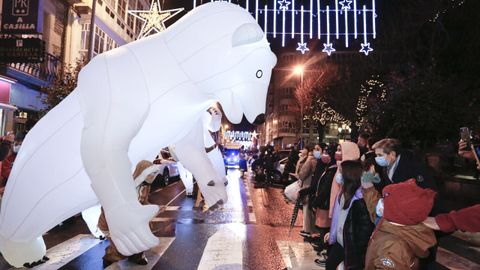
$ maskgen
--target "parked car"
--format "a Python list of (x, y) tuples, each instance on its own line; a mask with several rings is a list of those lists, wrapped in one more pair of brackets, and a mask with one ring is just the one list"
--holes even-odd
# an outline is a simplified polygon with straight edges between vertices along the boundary
[(153, 163), (160, 165), (160, 173), (154, 181), (155, 185), (166, 186), (171, 182), (171, 178), (175, 177), (179, 177), (179, 168), (177, 163), (171, 155), (168, 148), (163, 148), (157, 156)]

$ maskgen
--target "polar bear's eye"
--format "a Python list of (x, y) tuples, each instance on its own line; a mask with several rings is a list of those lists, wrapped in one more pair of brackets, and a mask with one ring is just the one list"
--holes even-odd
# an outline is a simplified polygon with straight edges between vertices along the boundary
[(257, 70), (256, 75), (257, 78), (261, 78), (263, 75), (263, 71), (261, 70)]

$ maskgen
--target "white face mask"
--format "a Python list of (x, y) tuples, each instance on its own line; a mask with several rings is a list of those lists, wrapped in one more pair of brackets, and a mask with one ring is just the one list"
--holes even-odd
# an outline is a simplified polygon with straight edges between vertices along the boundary
[(383, 217), (384, 208), (383, 199), (383, 198), (379, 200), (376, 206), (376, 213), (378, 217)]
[(19, 150), (21, 146), (20, 144), (18, 145), (13, 145), (13, 149), (12, 149), (14, 153), (18, 153)]

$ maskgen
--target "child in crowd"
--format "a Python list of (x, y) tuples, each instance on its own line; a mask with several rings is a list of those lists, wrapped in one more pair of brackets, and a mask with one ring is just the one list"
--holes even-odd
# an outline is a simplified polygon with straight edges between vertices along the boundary
[(424, 189), (417, 186), (415, 179), (396, 184), (391, 184), (383, 189), (383, 200), (371, 181), (365, 179), (362, 181), (363, 195), (371, 215), (372, 221), (376, 221), (379, 216), (381, 218), (371, 238), (366, 255), (365, 269), (421, 269), (419, 259), (428, 257), (430, 248), (436, 244), (436, 239), (434, 231), (422, 224), (427, 217), (431, 210), (434, 202), (435, 192), (429, 189)]

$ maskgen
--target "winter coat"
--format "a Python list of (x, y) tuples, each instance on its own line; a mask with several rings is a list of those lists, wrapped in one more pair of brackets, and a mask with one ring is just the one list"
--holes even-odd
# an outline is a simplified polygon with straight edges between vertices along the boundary
[(311, 201), (312, 208), (316, 208), (324, 210), (330, 210), (330, 199), (332, 182), (337, 170), (337, 165), (332, 165), (325, 171), (319, 180), (315, 188), (315, 192), (313, 197)]
[[(367, 250), (368, 242), (373, 231), (374, 226), (370, 219), (366, 204), (362, 196), (360, 188), (352, 199), (351, 205), (346, 218), (343, 229), (344, 257), (344, 269), (350, 270), (357, 269), (364, 269), (365, 261), (365, 257)], [(330, 234), (329, 243), (333, 245), (336, 241), (336, 232), (337, 216), (334, 212)], [(335, 212), (340, 210), (340, 206), (337, 199), (335, 203)]]
[(317, 161), (313, 156), (312, 154), (309, 154), (304, 163), (300, 169), (298, 173), (298, 178), (303, 181), (303, 187), (308, 187), (310, 186), (312, 177), (316, 167)]
[[(360, 157), (360, 152), (357, 144), (356, 144), (352, 142), (344, 142), (340, 144), (341, 146), (342, 158), (342, 162), (348, 160), (358, 160)], [(329, 217), (332, 218), (334, 202), (334, 200), (337, 196), (339, 193), (341, 189), (341, 185), (339, 184), (335, 181), (334, 182), (333, 180), (331, 189), (330, 202)], [(338, 168), (336, 174), (340, 173), (339, 169), (341, 169), (339, 165)], [(338, 166), (341, 162), (336, 162)], [(335, 180), (335, 175), (334, 178)]]
[(372, 236), (367, 251), (365, 265), (365, 269), (389, 269), (402, 270), (419, 269), (419, 258), (424, 258), (428, 257), (429, 253), (428, 249), (436, 244), (436, 239), (434, 231), (422, 224), (407, 226), (403, 226), (395, 225), (383, 219), (382, 219), (378, 225), (376, 230)]
[(416, 179), (417, 185), (423, 188), (429, 188), (435, 191), (437, 188), (435, 181), (431, 174), (427, 169), (423, 162), (415, 156), (412, 152), (408, 151), (403, 151), (400, 153), (400, 159), (391, 180), (388, 175), (387, 167), (383, 167), (379, 173), (382, 180), (382, 188), (387, 185), (394, 183), (399, 183), (413, 178)]
[[(408, 226), (395, 225), (383, 219), (378, 224), (370, 240), (367, 252), (365, 269), (419, 269), (419, 258), (426, 258), (429, 254), (428, 249), (436, 244), (436, 239), (434, 231), (421, 224)], [(376, 209), (377, 202), (381, 197), (380, 193), (373, 187), (362, 190), (363, 196), (367, 206), (372, 221), (377, 220)]]

